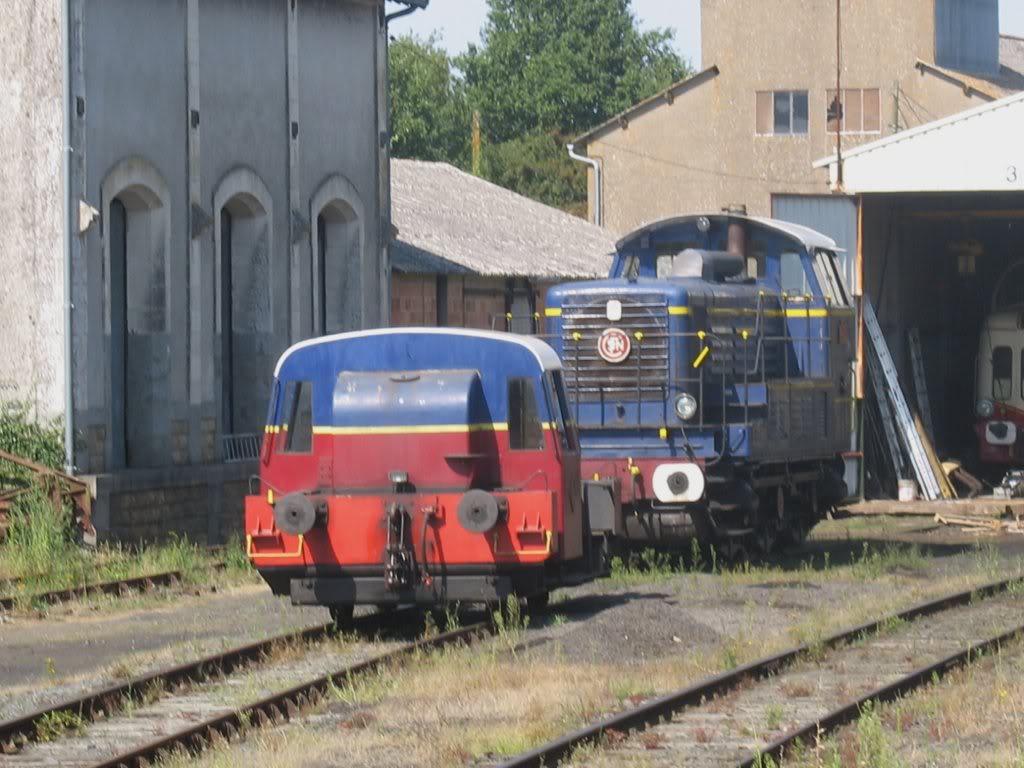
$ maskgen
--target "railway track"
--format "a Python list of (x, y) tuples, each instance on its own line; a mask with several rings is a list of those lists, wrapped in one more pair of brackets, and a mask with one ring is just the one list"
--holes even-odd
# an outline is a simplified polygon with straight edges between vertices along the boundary
[(1014, 578), (947, 596), (838, 633), (812, 645), (803, 645), (738, 667), (602, 720), (500, 764), (505, 768), (528, 768), (557, 765), (581, 746), (598, 744), (609, 747), (587, 755), (580, 765), (707, 766), (764, 766), (768, 757), (776, 761), (799, 742), (808, 745), (838, 727), (857, 719), (868, 702), (890, 701), (954, 668), (1024, 634), (1024, 582)]
[[(351, 678), (399, 661), (418, 650), (471, 641), (489, 630), (488, 623), (481, 623), (410, 642), (374, 642), (358, 640), (329, 644), (333, 626), (325, 624), (210, 656), (199, 661), (155, 672), (0, 724), (0, 768), (23, 768), (59, 765), (85, 768), (146, 766), (176, 750), (198, 751), (214, 742), (233, 739), (249, 725), (277, 724), (289, 720), (324, 697), (335, 686), (343, 685)], [(357, 618), (352, 627), (362, 638), (404, 617), (405, 610), (391, 615), (371, 614)], [(277, 658), (271, 655), (284, 648)]]
[[(20, 601), (24, 600), (32, 604), (53, 605), (74, 600), (93, 595), (120, 595), (134, 591), (146, 591), (160, 587), (172, 586), (183, 581), (184, 575), (179, 569), (164, 572), (90, 584), (20, 597), (12, 596), (0, 597), (0, 612), (12, 611)], [(213, 563), (208, 567), (212, 570), (222, 570), (227, 566), (223, 561)], [(9, 581), (6, 585), (8, 590), (17, 587), (18, 581)]]

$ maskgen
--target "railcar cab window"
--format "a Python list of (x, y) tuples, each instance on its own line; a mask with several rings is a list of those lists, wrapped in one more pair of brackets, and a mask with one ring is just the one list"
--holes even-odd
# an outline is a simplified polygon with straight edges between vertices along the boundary
[(998, 401), (1005, 401), (1011, 399), (1013, 390), (1012, 381), (1013, 376), (1012, 365), (1012, 351), (1010, 347), (1004, 346), (998, 346), (993, 349), (992, 358), (992, 397)]
[(832, 252), (821, 249), (816, 249), (814, 262), (814, 271), (826, 299), (831, 304), (835, 306), (849, 306), (850, 302), (846, 290), (845, 285), (836, 256)]
[(284, 441), (283, 452), (290, 453), (308, 453), (312, 451), (313, 435), (312, 402), (312, 382), (306, 381), (288, 381), (284, 393)]
[(796, 252), (785, 252), (779, 256), (779, 281), (781, 289), (789, 295), (791, 299), (802, 297), (808, 293), (808, 281), (803, 260), (800, 254)]
[(549, 385), (553, 395), (553, 410), (555, 414), (557, 428), (564, 448), (570, 452), (577, 452), (579, 447), (577, 430), (568, 404), (562, 372), (557, 370), (549, 374)]
[(528, 378), (509, 378), (508, 383), (508, 417), (509, 441), (511, 450), (542, 450), (544, 446), (543, 424), (540, 420), (533, 380)]

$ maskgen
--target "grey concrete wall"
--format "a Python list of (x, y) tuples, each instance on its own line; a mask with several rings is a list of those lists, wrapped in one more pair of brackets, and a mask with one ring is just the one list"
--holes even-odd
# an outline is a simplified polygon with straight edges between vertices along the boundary
[(39, 418), (47, 420), (64, 412), (63, 286), (62, 117), (61, 15), (59, 0), (6, 0), (0, 4), (0, 234), (0, 333), (4, 350), (0, 358), (0, 401), (16, 400), (28, 404)]
[[(243, 477), (256, 470), (252, 464), (234, 465), (218, 475), (223, 435), (261, 432), (274, 361), (289, 344), (318, 332), (314, 305), (331, 305), (330, 328), (355, 328), (386, 323), (384, 221), (387, 217), (385, 107), (386, 48), (382, 1), (341, 0), (70, 0), (71, 186), (75, 227), (71, 238), (75, 463), (80, 474), (103, 476), (96, 517), (119, 534), (159, 523), (200, 534), (202, 515), (222, 521), (221, 509), (238, 510)], [(0, 232), (0, 331), (6, 353), (0, 362), (0, 400), (27, 399), (44, 418), (63, 411), (62, 29), (60, 0), (9, 0), (0, 5)], [(78, 228), (78, 200), (100, 212), (91, 226)], [(216, 539), (224, 524), (217, 522), (207, 533)], [(210, 493), (206, 510), (197, 487)]]

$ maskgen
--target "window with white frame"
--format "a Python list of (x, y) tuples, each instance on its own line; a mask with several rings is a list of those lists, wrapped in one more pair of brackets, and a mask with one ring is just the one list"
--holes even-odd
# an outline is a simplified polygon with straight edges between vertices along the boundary
[[(880, 119), (880, 90), (876, 88), (867, 89), (843, 89), (841, 101), (842, 108), (838, 128), (845, 134), (879, 133), (881, 128)], [(826, 104), (829, 116), (827, 129), (830, 134), (834, 134), (837, 128), (837, 122), (834, 116), (832, 107), (835, 101), (836, 91), (832, 89), (827, 91)]]
[(802, 135), (808, 133), (808, 91), (762, 91), (756, 93), (756, 132), (760, 135)]

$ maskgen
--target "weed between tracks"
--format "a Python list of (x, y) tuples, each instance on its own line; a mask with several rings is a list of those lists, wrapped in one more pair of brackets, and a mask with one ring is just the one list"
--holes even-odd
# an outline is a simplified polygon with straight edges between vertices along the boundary
[[(742, 608), (743, 628), (724, 630), (719, 645), (692, 651), (682, 644), (677, 655), (646, 658), (643, 664), (627, 664), (613, 655), (584, 660), (565, 652), (561, 644), (580, 634), (558, 635), (547, 644), (509, 654), (494, 652), (503, 641), (472, 648), (450, 648), (422, 653), (410, 665), (386, 668), (335, 687), (329, 702), (306, 721), (286, 728), (254, 732), (244, 747), (217, 750), (198, 762), (218, 768), (247, 768), (255, 762), (287, 768), (310, 765), (406, 765), (447, 766), (505, 757), (528, 749), (602, 716), (802, 641), (824, 653), (822, 639), (837, 630), (926, 599), (1009, 575), (1008, 563), (982, 556), (938, 577), (906, 579), (906, 574), (928, 562), (924, 553), (912, 547), (861, 547), (843, 563), (818, 563), (793, 570), (753, 566), (724, 570), (709, 557), (704, 565), (719, 572), (712, 589), (751, 595), (787, 617), (786, 623), (760, 626), (755, 613)], [(648, 556), (645, 561), (623, 562), (617, 567), (623, 585), (646, 583), (676, 579), (675, 598), (696, 597), (712, 582), (684, 567)], [(833, 582), (849, 585), (849, 595), (796, 614), (759, 587), (793, 581), (793, 589)], [(574, 758), (574, 764), (622, 765), (622, 751), (588, 748)], [(831, 762), (825, 744), (816, 751), (804, 749), (816, 767), (874, 765), (847, 761)], [(886, 757), (885, 743), (865, 729), (863, 754)], [(810, 694), (808, 689), (794, 688), (786, 694), (794, 699)], [(883, 735), (889, 726), (885, 710), (879, 710)], [(561, 624), (577, 620), (561, 613)], [(625, 643), (623, 657), (636, 651)], [(644, 749), (662, 749), (654, 743)]]
[(75, 542), (73, 530), (67, 526), (67, 518), (56, 511), (48, 498), (40, 490), (27, 494), (18, 500), (11, 513), (11, 526), (6, 541), (0, 545), (0, 572), (20, 580), (3, 595), (15, 597), (19, 609), (45, 611), (51, 606), (33, 603), (33, 596), (40, 593), (172, 571), (181, 572), (183, 583), (207, 586), (212, 583), (231, 584), (255, 578), (241, 542), (236, 538), (223, 550), (224, 570), (211, 576), (211, 567), (217, 558), (210, 551), (183, 538), (173, 537), (166, 543), (133, 547), (117, 545), (101, 546), (95, 550), (84, 549)]

